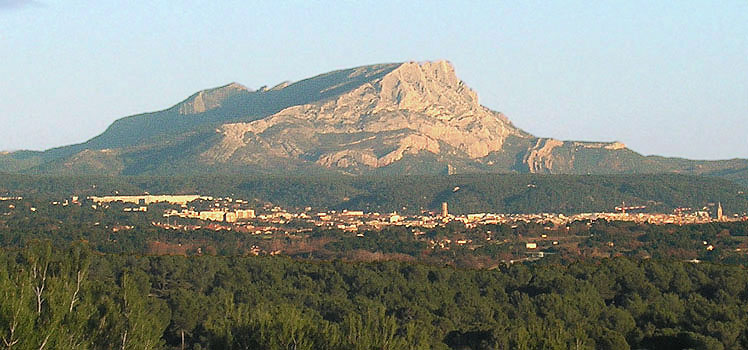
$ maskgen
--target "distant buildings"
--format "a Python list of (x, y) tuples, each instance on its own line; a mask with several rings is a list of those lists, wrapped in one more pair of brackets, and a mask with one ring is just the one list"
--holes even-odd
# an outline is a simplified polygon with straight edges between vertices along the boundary
[(232, 211), (226, 210), (206, 210), (202, 211), (188, 210), (184, 210), (180, 212), (174, 210), (164, 215), (166, 216), (177, 216), (183, 218), (187, 218), (211, 221), (232, 223), (237, 221), (255, 218), (255, 211), (252, 209), (237, 209)]
[(140, 195), (138, 196), (104, 196), (100, 197), (94, 196), (87, 197), (91, 200), (98, 203), (104, 203), (117, 202), (130, 203), (142, 205), (148, 205), (153, 203), (164, 202), (172, 204), (186, 205), (188, 203), (197, 200), (197, 199), (212, 200), (212, 197), (208, 197), (197, 195)]
[[(224, 211), (199, 211), (201, 212), (197, 212), (197, 218), (201, 220), (218, 221), (224, 221), (226, 212)], [(188, 217), (192, 217), (190, 216), (185, 216)]]
[(241, 220), (242, 219), (248, 219), (255, 218), (255, 211), (252, 209), (238, 209), (234, 211), (237, 215), (237, 219)]
[(147, 212), (148, 207), (146, 206), (142, 206), (138, 207), (134, 207), (136, 208), (128, 207), (124, 208), (123, 211), (126, 212)]
[[(706, 206), (703, 210), (691, 210), (691, 208), (678, 208), (672, 213), (630, 213), (629, 210), (646, 208), (644, 206), (628, 207), (624, 204), (613, 212), (582, 213), (571, 215), (548, 213), (504, 214), (492, 213), (450, 214), (447, 202), (441, 202), (441, 212), (423, 211), (418, 215), (406, 215), (394, 213), (384, 214), (359, 210), (348, 210), (311, 213), (312, 207), (307, 207), (303, 212), (291, 213), (278, 206), (266, 205), (262, 213), (256, 216), (254, 209), (248, 209), (249, 203), (245, 200), (226, 198), (218, 198), (196, 195), (143, 195), (139, 196), (118, 196), (88, 197), (97, 203), (120, 202), (136, 204), (137, 207), (123, 209), (131, 212), (148, 210), (147, 205), (152, 203), (165, 202), (182, 206), (181, 210), (168, 209), (164, 215), (215, 222), (238, 223), (252, 219), (271, 225), (283, 225), (294, 220), (304, 221), (318, 227), (337, 228), (346, 231), (356, 232), (361, 229), (380, 229), (389, 225), (411, 227), (422, 227), (429, 228), (443, 225), (452, 220), (461, 222), (468, 228), (485, 225), (528, 223), (537, 223), (546, 225), (561, 226), (577, 221), (627, 221), (659, 225), (668, 224), (679, 225), (737, 220), (725, 216), (721, 202), (716, 205), (716, 218), (712, 218)], [(708, 204), (714, 208), (714, 203)]]

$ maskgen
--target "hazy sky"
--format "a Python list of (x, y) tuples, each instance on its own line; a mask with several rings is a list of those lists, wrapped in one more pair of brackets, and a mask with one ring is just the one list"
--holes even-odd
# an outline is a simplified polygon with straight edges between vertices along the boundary
[(102, 132), (114, 120), (127, 115), (167, 108), (199, 90), (235, 81), (252, 88), (297, 80), (331, 70), (375, 63), (448, 59), (455, 65), (458, 76), (477, 92), (483, 104), (506, 114), (514, 124), (537, 136), (579, 140), (621, 141), (640, 153), (708, 159), (748, 156), (748, 1), (453, 1), (373, 1), (369, 2), (275, 1), (107, 1), (0, 0), (0, 150), (45, 148), (81, 142)]

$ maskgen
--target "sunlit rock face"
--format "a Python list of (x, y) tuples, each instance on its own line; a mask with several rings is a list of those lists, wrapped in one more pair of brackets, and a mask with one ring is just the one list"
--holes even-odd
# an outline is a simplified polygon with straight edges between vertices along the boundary
[[(532, 136), (514, 127), (501, 113), (492, 111), (480, 105), (476, 94), (457, 77), (451, 64), (445, 61), (420, 63), (412, 62), (400, 64), (385, 75), (366, 81), (354, 89), (328, 99), (289, 107), (265, 118), (249, 122), (225, 124), (219, 130), (223, 137), (221, 141), (201, 155), (204, 162), (250, 161), (252, 153), (267, 153), (280, 157), (308, 159), (323, 167), (354, 168), (360, 169), (383, 167), (401, 160), (404, 155), (416, 155), (426, 152), (437, 155), (443, 152), (452, 152), (471, 159), (478, 159), (501, 149), (504, 141), (510, 135), (527, 138)], [(370, 67), (363, 67), (351, 72), (351, 78), (366, 74)]]

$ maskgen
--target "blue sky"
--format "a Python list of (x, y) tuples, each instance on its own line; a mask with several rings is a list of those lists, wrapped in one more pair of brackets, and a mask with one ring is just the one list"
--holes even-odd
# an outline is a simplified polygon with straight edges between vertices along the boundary
[(579, 140), (621, 141), (640, 153), (704, 159), (748, 157), (748, 1), (471, 1), (373, 1), (369, 2), (275, 1), (182, 1), (178, 2), (110, 1), (0, 0), (0, 150), (39, 149), (81, 142), (100, 133), (114, 120), (127, 115), (167, 108), (199, 90), (235, 81), (252, 88), (297, 80), (331, 70), (374, 63), (447, 59), (453, 63), (459, 76), (477, 92), (483, 104), (506, 114), (516, 125), (537, 136)]

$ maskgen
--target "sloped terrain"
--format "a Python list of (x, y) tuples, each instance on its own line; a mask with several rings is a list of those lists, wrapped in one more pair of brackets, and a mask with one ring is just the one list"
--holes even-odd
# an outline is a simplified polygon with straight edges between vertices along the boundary
[(0, 154), (0, 170), (9, 172), (64, 174), (135, 175), (162, 175), (224, 173), (257, 174), (324, 174), (328, 173), (390, 175), (480, 173), (598, 174), (671, 173), (717, 176), (748, 184), (748, 160), (701, 161), (640, 155), (620, 143), (563, 141), (536, 137), (516, 127), (502, 114), (480, 105), (477, 95), (459, 79), (450, 63), (440, 61), (420, 63), (413, 62), (373, 65), (330, 72), (294, 83), (286, 83), (254, 91), (236, 83), (199, 92), (166, 110), (127, 117), (116, 121), (102, 134), (84, 143), (52, 149), (44, 152), (20, 152)]

